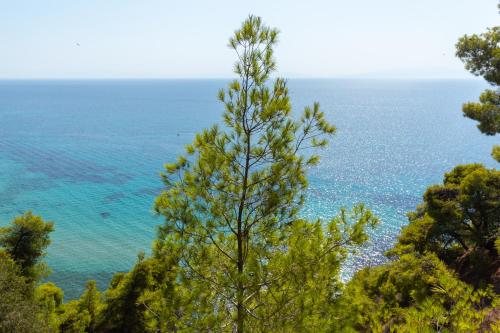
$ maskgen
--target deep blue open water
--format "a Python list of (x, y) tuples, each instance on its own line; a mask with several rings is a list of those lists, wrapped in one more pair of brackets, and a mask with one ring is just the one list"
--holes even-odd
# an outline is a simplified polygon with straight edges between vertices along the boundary
[[(0, 225), (4, 225), (27, 209), (56, 223), (47, 259), (53, 273), (49, 279), (63, 288), (67, 299), (78, 297), (87, 279), (96, 279), (100, 288), (105, 288), (113, 272), (129, 270), (141, 249), (147, 251), (155, 235), (155, 227), (163, 221), (153, 213), (153, 199), (163, 188), (159, 176), (163, 164), (173, 160), (192, 139), (196, 132), (219, 121), (223, 108), (216, 98), (218, 89), (225, 86), (225, 80), (164, 80), (0, 81)], [(380, 216), (382, 223), (372, 236), (370, 245), (345, 266), (344, 272), (346, 276), (363, 264), (374, 264), (383, 260), (381, 253), (391, 245), (406, 219), (405, 214), (419, 203), (423, 192), (427, 186), (441, 181), (443, 173), (459, 163), (481, 162), (489, 166), (497, 164), (490, 158), (490, 150), (496, 139), (479, 134), (474, 122), (463, 117), (460, 111), (462, 102), (476, 99), (486, 84), (475, 80), (290, 80), (289, 85), (295, 112), (314, 101), (319, 101), (329, 120), (337, 126), (338, 132), (329, 148), (323, 152), (321, 164), (309, 172), (310, 186), (307, 203), (302, 214), (308, 217), (330, 219), (341, 207), (363, 202)]]

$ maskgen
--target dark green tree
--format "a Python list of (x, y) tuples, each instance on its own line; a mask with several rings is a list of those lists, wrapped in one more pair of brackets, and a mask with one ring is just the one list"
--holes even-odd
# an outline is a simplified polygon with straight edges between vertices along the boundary
[[(463, 105), (463, 111), (464, 115), (479, 122), (478, 127), (483, 134), (490, 135), (495, 135), (500, 133), (500, 92), (498, 87), (500, 84), (500, 27), (493, 27), (486, 32), (480, 35), (464, 36), (460, 38), (456, 46), (456, 54), (465, 64), (466, 69), (477, 76), (481, 76), (495, 88), (484, 91), (479, 98), (479, 102), (468, 102)], [(492, 155), (496, 160), (500, 162), (500, 146), (494, 146)]]
[(21, 273), (17, 264), (4, 252), (0, 252), (0, 333), (14, 333), (49, 332), (50, 328), (40, 315), (40, 308), (33, 298), (33, 286)]
[(98, 314), (100, 313), (102, 305), (100, 292), (97, 290), (96, 283), (93, 279), (87, 282), (86, 289), (82, 296), (80, 297), (79, 304), (80, 311), (87, 311), (90, 320), (88, 324), (87, 332), (91, 333), (95, 332), (95, 328), (97, 321)]
[[(156, 270), (151, 260), (143, 260), (141, 258), (131, 271), (127, 273), (117, 273), (113, 278), (108, 289), (104, 294), (104, 301), (101, 307), (95, 303), (95, 291), (90, 287), (80, 300), (80, 306), (86, 305), (85, 308), (91, 316), (91, 324), (96, 316), (95, 332), (137, 333), (147, 331), (148, 324), (147, 309), (141, 300), (142, 295), (148, 290), (152, 289), (154, 278), (153, 274)], [(97, 312), (97, 307), (102, 308)]]
[(479, 35), (475, 34), (470, 36), (466, 35), (460, 38), (456, 46), (456, 54), (465, 64), (465, 68), (473, 74), (477, 76), (481, 76), (492, 85), (500, 85), (500, 56), (499, 52), (500, 34), (500, 27), (492, 27), (485, 33)]
[(81, 333), (88, 332), (90, 324), (90, 316), (87, 311), (81, 309), (79, 302), (79, 300), (73, 300), (66, 303), (57, 312), (59, 327), (59, 332), (64, 333)]
[(97, 332), (103, 332), (106, 330), (96, 330), (98, 320), (104, 305), (102, 301), (102, 296), (97, 289), (95, 281), (92, 280), (87, 282), (86, 289), (78, 300), (73, 300), (60, 306), (55, 307), (54, 315), (57, 317), (57, 331), (67, 333), (82, 333), (86, 332), (90, 333)]
[(45, 255), (45, 251), (50, 242), (49, 234), (54, 230), (52, 222), (44, 222), (40, 216), (33, 215), (30, 211), (23, 215), (14, 219), (10, 225), (6, 227), (0, 228), (0, 245), (6, 252), (20, 267), (21, 273), (32, 281), (34, 281), (46, 274), (46, 266), (41, 260)]
[(483, 283), (498, 283), (494, 277), (499, 265), (498, 251), (495, 245), (500, 233), (500, 171), (484, 168), (481, 164), (459, 165), (445, 175), (443, 184), (429, 187), (424, 196), (424, 202), (416, 211), (409, 214), (410, 224), (404, 228), (394, 249), (388, 252), (389, 255), (398, 255), (415, 251), (422, 254), (432, 252), (436, 254), (447, 264), (458, 271), (465, 280), (476, 285)]
[(397, 260), (372, 268), (365, 268), (357, 272), (348, 283), (336, 305), (334, 315), (337, 320), (332, 331), (341, 332), (474, 332), (497, 332), (497, 319), (493, 318), (493, 323), (487, 323), (488, 315), (496, 315), (500, 301), (490, 289), (475, 289), (457, 278), (456, 274), (433, 254), (406, 253), (400, 256)]

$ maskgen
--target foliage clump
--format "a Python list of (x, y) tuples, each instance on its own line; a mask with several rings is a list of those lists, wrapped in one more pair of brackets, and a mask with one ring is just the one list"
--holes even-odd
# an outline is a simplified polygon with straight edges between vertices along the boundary
[[(500, 92), (498, 87), (500, 84), (500, 27), (497, 26), (490, 29), (485, 33), (479, 35), (475, 34), (470, 36), (466, 35), (460, 38), (456, 46), (456, 54), (465, 64), (465, 68), (475, 75), (482, 77), (495, 88), (484, 91), (479, 98), (479, 102), (468, 102), (463, 105), (463, 115), (479, 122), (478, 127), (481, 132), (487, 135), (495, 135), (500, 133)], [(500, 162), (500, 146), (495, 145), (492, 152), (492, 157)]]
[(40, 260), (46, 255), (45, 250), (50, 243), (49, 235), (53, 230), (53, 222), (44, 222), (40, 216), (36, 216), (28, 212), (14, 219), (10, 225), (0, 229), (0, 245), (9, 256), (13, 260), (17, 263), (23, 276), (33, 281), (45, 276), (47, 272), (45, 264)]

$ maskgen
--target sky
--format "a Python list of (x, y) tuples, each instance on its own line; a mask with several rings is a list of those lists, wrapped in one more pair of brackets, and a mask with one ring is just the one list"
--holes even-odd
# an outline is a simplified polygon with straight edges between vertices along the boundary
[(265, 23), (280, 30), (280, 44), (275, 48), (279, 75), (294, 78), (378, 77), (417, 78), (464, 78), (471, 77), (454, 54), (454, 45), (459, 37), (465, 34), (480, 33), (500, 22), (496, 0), (304, 0), (300, 1), (268, 0), (239, 1), (233, 0), (196, 1), (192, 0), (71, 0), (0, 0), (0, 79), (41, 78), (231, 78), (235, 55), (227, 46), (227, 40), (249, 14), (260, 15)]

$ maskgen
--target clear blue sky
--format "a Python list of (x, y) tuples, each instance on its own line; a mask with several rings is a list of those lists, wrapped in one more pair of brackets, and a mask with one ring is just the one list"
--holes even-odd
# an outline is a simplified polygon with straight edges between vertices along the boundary
[(280, 43), (276, 51), (280, 75), (291, 77), (336, 77), (355, 76), (402, 77), (469, 77), (461, 63), (454, 56), (454, 45), (458, 37), (466, 33), (483, 32), (487, 27), (499, 24), (500, 16), (496, 7), (498, 0), (305, 0), (298, 1), (268, 0), (241, 1), (231, 0), (196, 1), (192, 0), (70, 0), (0, 0), (0, 78), (185, 78), (230, 77), (234, 55), (226, 46), (228, 38), (249, 13), (261, 16), (266, 23), (281, 30)]

